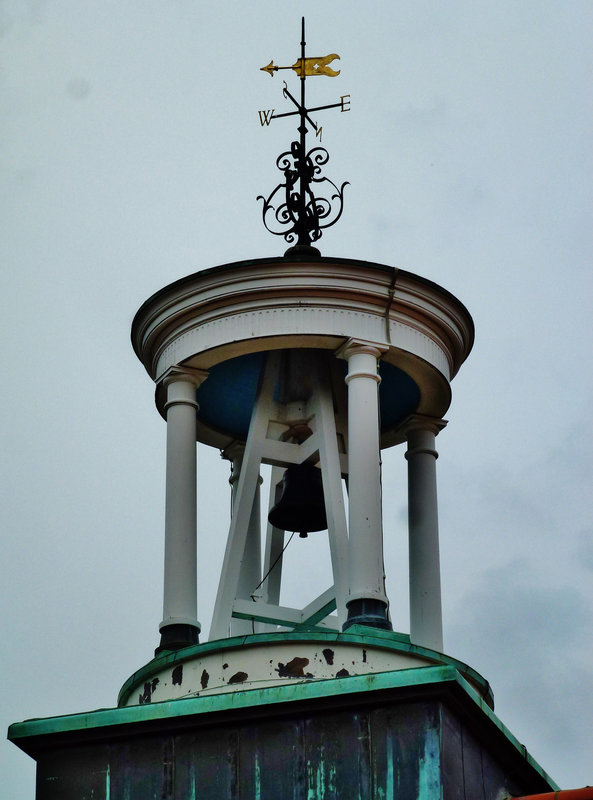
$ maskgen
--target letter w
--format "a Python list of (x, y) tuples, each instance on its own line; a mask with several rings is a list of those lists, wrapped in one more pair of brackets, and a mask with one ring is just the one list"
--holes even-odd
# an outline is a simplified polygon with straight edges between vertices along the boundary
[(269, 126), (270, 122), (273, 117), (274, 112), (275, 108), (271, 110), (258, 111), (261, 125), (263, 127), (264, 125)]

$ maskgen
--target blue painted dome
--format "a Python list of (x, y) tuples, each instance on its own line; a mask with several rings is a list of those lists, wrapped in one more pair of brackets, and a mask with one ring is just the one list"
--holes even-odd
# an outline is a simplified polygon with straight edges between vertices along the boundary
[[(259, 352), (244, 355), (222, 362), (210, 368), (208, 378), (197, 390), (200, 420), (209, 427), (239, 440), (246, 440), (261, 371), (264, 363), (265, 353)], [(402, 370), (386, 362), (379, 362), (379, 373), (381, 377), (379, 388), (379, 398), (381, 430), (385, 431), (395, 427), (416, 410), (420, 401), (420, 391), (415, 381)], [(345, 377), (347, 370), (347, 362), (337, 359), (337, 365)]]

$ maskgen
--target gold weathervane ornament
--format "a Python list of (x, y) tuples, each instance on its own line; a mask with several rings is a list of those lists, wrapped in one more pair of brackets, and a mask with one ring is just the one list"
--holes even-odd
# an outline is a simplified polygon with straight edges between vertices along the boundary
[(290, 148), (277, 158), (276, 165), (284, 175), (284, 181), (276, 186), (267, 198), (263, 196), (257, 197), (264, 203), (262, 211), (263, 222), (268, 231), (276, 235), (280, 235), (293, 246), (284, 254), (293, 256), (298, 253), (307, 256), (321, 255), (319, 250), (311, 245), (322, 236), (322, 230), (334, 224), (341, 216), (343, 205), (343, 191), (347, 182), (339, 187), (320, 172), (329, 159), (329, 154), (323, 147), (317, 146), (307, 151), (306, 137), (307, 131), (314, 130), (321, 143), (322, 128), (311, 118), (311, 113), (332, 108), (340, 108), (342, 112), (350, 110), (350, 95), (342, 95), (339, 102), (308, 108), (305, 99), (306, 77), (322, 75), (335, 78), (341, 73), (329, 65), (341, 56), (334, 53), (321, 57), (307, 57), (305, 51), (305, 21), (302, 17), (301, 55), (292, 66), (276, 66), (273, 61), (260, 69), (272, 77), (277, 70), (293, 70), (300, 79), (300, 101), (293, 96), (284, 81), (283, 97), (291, 102), (296, 110), (277, 114), (274, 108), (258, 112), (261, 126), (269, 126), (271, 121), (283, 117), (299, 116), (298, 139), (292, 142)]
[[(274, 65), (273, 60), (266, 66), (261, 68), (261, 71), (267, 72), (272, 78), (275, 71), (283, 69), (293, 69), (299, 77), (320, 75), (324, 75), (330, 77), (336, 77), (340, 74), (340, 70), (335, 70), (328, 66), (335, 59), (340, 59), (339, 55), (334, 53), (323, 57), (315, 58), (309, 57), (304, 59), (298, 59), (294, 65), (282, 67)], [(303, 68), (303, 60), (304, 62), (304, 71)]]

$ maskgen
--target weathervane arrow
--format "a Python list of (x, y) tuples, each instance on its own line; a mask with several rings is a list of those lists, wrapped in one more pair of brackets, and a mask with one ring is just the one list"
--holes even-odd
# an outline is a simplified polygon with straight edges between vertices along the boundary
[(335, 70), (327, 65), (336, 59), (340, 59), (339, 55), (334, 53), (323, 57), (308, 57), (304, 59), (299, 59), (291, 66), (278, 66), (274, 65), (273, 60), (266, 66), (259, 69), (266, 72), (272, 77), (276, 71), (284, 69), (291, 69), (295, 71), (299, 77), (322, 75), (330, 77), (335, 77), (340, 74), (340, 70)]

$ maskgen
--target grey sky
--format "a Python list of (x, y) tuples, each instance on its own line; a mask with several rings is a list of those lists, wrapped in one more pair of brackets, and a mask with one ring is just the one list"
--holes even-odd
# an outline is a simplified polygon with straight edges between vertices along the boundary
[[(267, 3), (203, 3), (196, 0), (85, 0), (5, 0), (0, 5), (2, 143), (0, 160), (3, 353), (2, 440), (2, 723), (114, 705), (121, 683), (153, 655), (161, 612), (165, 426), (153, 407), (153, 387), (129, 346), (129, 325), (138, 306), (158, 288), (190, 272), (227, 262), (282, 253), (284, 244), (264, 231), (256, 198), (276, 185), (275, 157), (293, 140), (292, 121), (260, 128), (257, 110), (282, 107), (281, 80), (258, 71), (267, 62), (290, 63), (298, 56), (300, 15), (307, 15), (309, 53), (340, 53), (340, 78), (310, 81), (310, 95), (323, 104), (351, 93), (351, 112), (328, 111), (322, 122), (330, 159), (326, 172), (338, 183), (349, 179), (343, 218), (320, 242), (323, 254), (373, 260), (424, 275), (456, 294), (474, 315), (476, 347), (454, 382), (449, 426), (437, 439), (446, 651), (476, 667), (492, 683), (498, 716), (564, 788), (593, 783), (591, 717), (593, 706), (593, 600), (591, 303), (592, 113), (591, 102), (593, 5), (589, 2), (379, 2)], [(224, 542), (228, 505), (228, 465), (214, 452), (199, 448), (200, 617), (207, 630)], [(407, 631), (405, 462), (401, 448), (384, 453), (385, 533), (389, 590), (395, 627)], [(10, 800), (33, 797), (33, 762), (11, 745), (1, 745), (3, 787)], [(325, 541), (311, 537), (294, 554), (292, 593), (302, 564), (317, 565), (310, 582), (324, 586)]]

